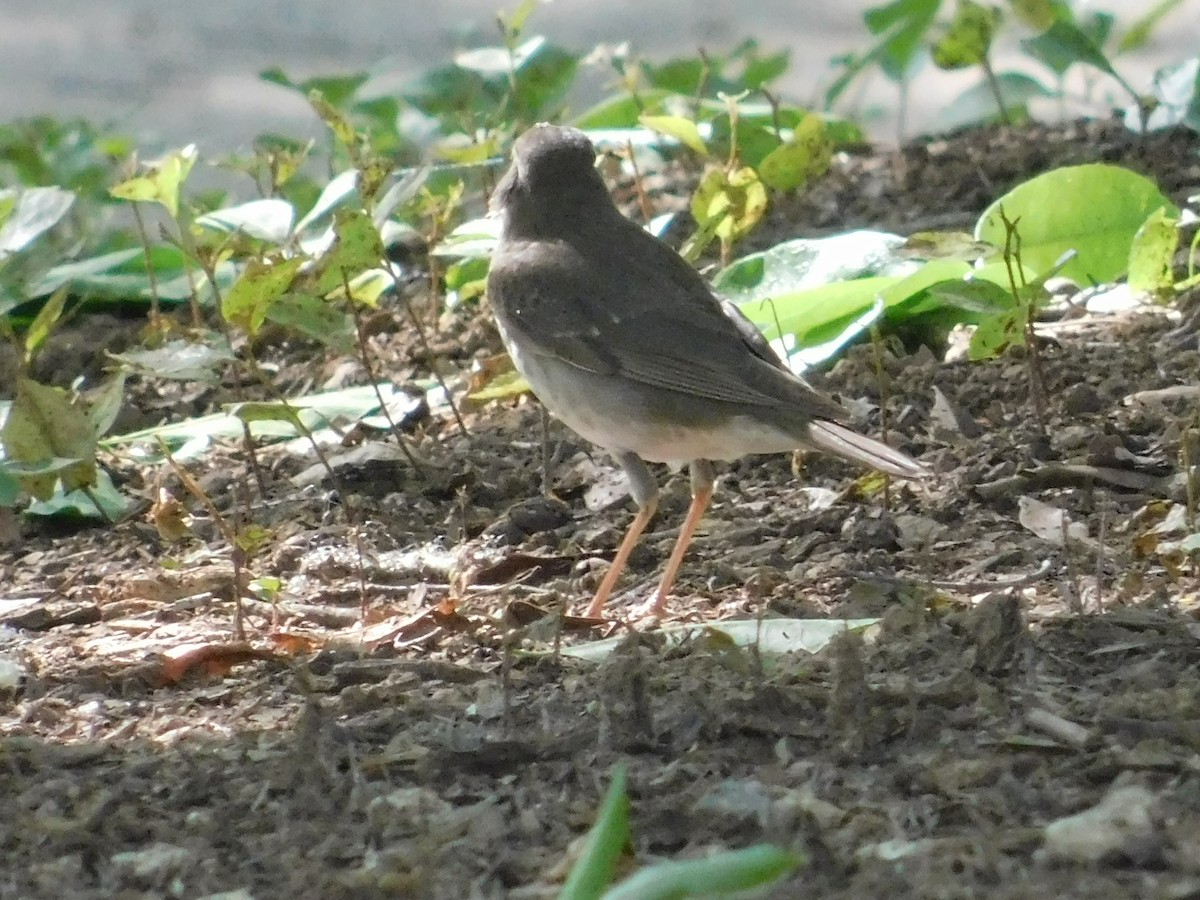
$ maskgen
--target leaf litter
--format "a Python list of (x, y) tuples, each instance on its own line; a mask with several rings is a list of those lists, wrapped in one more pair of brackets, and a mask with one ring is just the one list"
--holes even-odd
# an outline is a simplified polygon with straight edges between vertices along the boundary
[[(774, 896), (1187, 896), (1200, 886), (1200, 780), (1197, 763), (1200, 592), (1188, 532), (1188, 488), (1177, 454), (1191, 408), (1179, 389), (1200, 382), (1200, 352), (1166, 315), (1122, 312), (1058, 334), (1042, 353), (1049, 427), (1034, 423), (1020, 349), (984, 365), (883, 352), (888, 396), (881, 397), (873, 348), (853, 347), (822, 381), (859, 409), (888, 409), (891, 429), (939, 473), (927, 491), (900, 485), (875, 493), (837, 460), (780, 456), (733, 463), (687, 559), (667, 625), (690, 629), (682, 641), (618, 621), (607, 631), (568, 616), (590, 594), (628, 519), (628, 506), (594, 485), (607, 462), (554, 425), (555, 505), (528, 505), (542, 490), (540, 417), (531, 402), (509, 398), (468, 412), (469, 439), (435, 408), (406, 423), (433, 474), (421, 477), (399, 459), (363, 461), (359, 479), (342, 472), (365, 526), (352, 531), (320, 478), (293, 479), (313, 462), (274, 444), (255, 453), (268, 493), (254, 498), (254, 520), (271, 533), (251, 569), (280, 580), (277, 592), (245, 597), (247, 643), (232, 642), (232, 605), (239, 584), (207, 511), (185, 499), (193, 537), (173, 545), (145, 518), (72, 534), (43, 529), (0, 551), (0, 891), (5, 896), (557, 897), (576, 841), (590, 828), (616, 765), (626, 765), (638, 861), (687, 858), (771, 842), (807, 858)], [(982, 210), (980, 159), (998, 186), (1055, 162), (1113, 156), (1104, 125), (964, 134), (850, 162), (853, 177), (822, 179), (747, 239), (767, 244), (830, 225), (910, 231), (932, 216)], [(774, 652), (707, 627), (733, 620), (749, 633), (758, 620), (877, 620), (867, 637), (845, 632), (817, 652)], [(633, 559), (618, 615), (650, 590), (688, 501), (686, 478), (667, 475), (659, 515)], [(231, 400), (223, 388), (133, 379), (124, 431), (156, 423), (165, 409), (212, 413)], [(223, 514), (238, 509), (245, 449), (216, 441), (193, 470)], [(462, 372), (499, 345), (486, 317), (461, 314), (439, 335), (439, 352)], [(286, 396), (344, 375), (304, 344), (270, 350)], [(398, 384), (425, 376), (401, 325), (379, 335), (382, 362)], [(187, 499), (178, 482), (116, 460), (127, 492)], [(1142, 168), (1182, 171), (1185, 149), (1165, 140), (1143, 151)], [(594, 663), (555, 652), (613, 639)]]

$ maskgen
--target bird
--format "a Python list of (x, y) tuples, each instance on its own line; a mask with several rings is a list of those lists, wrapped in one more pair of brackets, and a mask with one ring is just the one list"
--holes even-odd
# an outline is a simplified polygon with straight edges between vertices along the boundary
[(637, 511), (584, 615), (599, 619), (630, 555), (658, 507), (658, 485), (646, 462), (689, 465), (692, 501), (647, 611), (661, 617), (688, 547), (714, 492), (715, 462), (802, 449), (826, 452), (901, 478), (923, 479), (930, 470), (907, 454), (847, 427), (847, 410), (784, 366), (756, 327), (733, 304), (718, 297), (701, 274), (670, 247), (620, 212), (596, 166), (596, 147), (582, 130), (543, 122), (530, 127), (514, 141), (511, 164), (491, 195), (491, 211), (500, 218), (499, 238), (490, 265), (485, 291), (501, 338), (516, 368), (546, 409), (582, 437), (608, 452), (625, 472)]

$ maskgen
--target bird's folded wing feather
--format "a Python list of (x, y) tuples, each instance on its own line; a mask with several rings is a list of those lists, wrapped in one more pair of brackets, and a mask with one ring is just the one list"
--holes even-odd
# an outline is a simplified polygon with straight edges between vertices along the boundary
[(781, 369), (745, 340), (738, 327), (693, 269), (694, 281), (674, 267), (629, 272), (628, 282), (636, 286), (628, 295), (613, 294), (611, 273), (600, 273), (582, 260), (546, 251), (549, 245), (540, 243), (526, 255), (516, 246), (494, 261), (488, 284), (492, 302), (514, 336), (541, 352), (577, 367), (602, 374), (622, 376), (644, 384), (712, 400), (753, 405), (774, 405), (801, 402), (810, 415), (833, 419), (843, 419), (845, 411)]

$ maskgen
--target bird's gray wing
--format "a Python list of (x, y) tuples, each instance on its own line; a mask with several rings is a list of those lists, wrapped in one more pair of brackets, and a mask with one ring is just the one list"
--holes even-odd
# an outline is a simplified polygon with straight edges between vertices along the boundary
[(846, 411), (785, 370), (760, 339), (748, 341), (741, 331), (742, 323), (731, 318), (698, 273), (666, 247), (662, 248), (673, 260), (633, 256), (613, 262), (624, 270), (620, 278), (590, 255), (586, 256), (565, 243), (542, 241), (509, 245), (494, 259), (487, 289), (498, 316), (513, 338), (571, 365), (704, 399), (747, 405), (799, 405), (811, 416), (842, 420)]

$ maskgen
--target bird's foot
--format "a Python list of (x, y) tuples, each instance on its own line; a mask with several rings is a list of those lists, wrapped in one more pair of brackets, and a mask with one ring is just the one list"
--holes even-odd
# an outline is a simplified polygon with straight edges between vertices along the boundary
[(651, 620), (657, 622), (661, 620), (666, 611), (666, 598), (656, 590), (649, 595), (645, 600), (630, 607), (626, 619), (633, 621)]
[(584, 614), (584, 618), (600, 621), (611, 620), (618, 620), (627, 623), (651, 620), (655, 622), (660, 621), (666, 611), (666, 605), (665, 598), (656, 590), (649, 595), (645, 600), (635, 603), (618, 613), (610, 611), (606, 614), (604, 602), (598, 605), (593, 601)]

